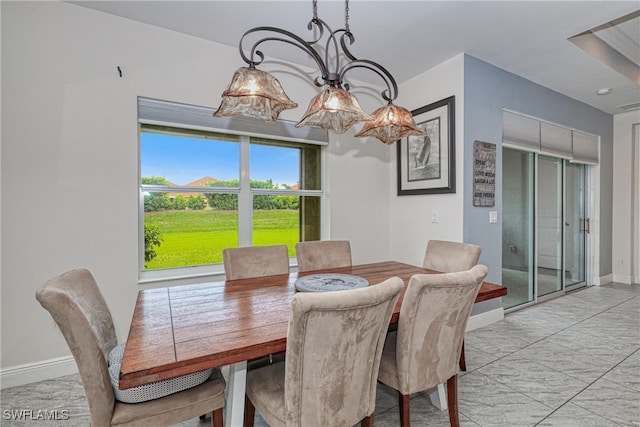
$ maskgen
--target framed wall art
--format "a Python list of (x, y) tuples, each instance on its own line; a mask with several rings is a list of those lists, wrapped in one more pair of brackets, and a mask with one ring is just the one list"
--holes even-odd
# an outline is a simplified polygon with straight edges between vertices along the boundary
[(409, 136), (397, 142), (397, 150), (398, 195), (409, 195), (455, 193), (455, 97), (452, 96), (412, 111), (413, 115), (418, 126), (427, 132), (427, 136)]

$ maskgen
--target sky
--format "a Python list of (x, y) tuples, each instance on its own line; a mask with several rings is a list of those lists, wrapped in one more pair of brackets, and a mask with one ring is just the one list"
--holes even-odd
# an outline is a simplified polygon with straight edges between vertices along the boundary
[[(152, 176), (163, 176), (174, 184), (185, 185), (206, 176), (221, 180), (239, 179), (239, 164), (240, 143), (203, 138), (144, 132), (141, 135), (141, 175), (145, 177)], [(250, 152), (250, 161), (251, 179), (266, 181), (271, 178), (274, 183), (292, 185), (299, 181), (299, 150), (292, 148), (252, 144)]]

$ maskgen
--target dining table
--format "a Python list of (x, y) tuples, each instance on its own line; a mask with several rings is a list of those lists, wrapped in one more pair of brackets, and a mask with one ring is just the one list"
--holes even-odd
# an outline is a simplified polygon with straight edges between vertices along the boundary
[[(296, 280), (307, 275), (326, 273), (357, 276), (366, 280), (370, 287), (392, 277), (400, 277), (407, 285), (412, 275), (439, 273), (432, 270), (395, 261), (386, 261), (345, 267), (244, 279), (189, 284), (141, 290), (138, 294), (120, 371), (119, 388), (125, 389), (152, 383), (214, 367), (229, 365), (225, 426), (243, 426), (247, 361), (285, 351), (291, 301), (296, 291)], [(506, 287), (484, 281), (475, 302), (506, 296)], [(404, 294), (403, 290), (389, 324), (397, 323)], [(440, 398), (446, 406), (446, 400)]]

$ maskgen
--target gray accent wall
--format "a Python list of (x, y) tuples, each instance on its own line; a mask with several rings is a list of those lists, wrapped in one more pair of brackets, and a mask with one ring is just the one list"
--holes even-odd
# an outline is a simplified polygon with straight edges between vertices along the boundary
[[(464, 213), (463, 229), (464, 241), (480, 245), (484, 248), (480, 261), (489, 267), (489, 281), (499, 282), (501, 278), (502, 254), (502, 109), (512, 110), (589, 133), (601, 136), (600, 173), (600, 205), (595, 207), (599, 210), (600, 223), (599, 276), (603, 277), (612, 273), (612, 205), (613, 171), (612, 165), (613, 151), (613, 116), (466, 54), (464, 60), (464, 183)], [(473, 144), (475, 140), (497, 143), (497, 158), (495, 208), (474, 207), (472, 202)], [(498, 210), (498, 224), (489, 224), (490, 210)]]

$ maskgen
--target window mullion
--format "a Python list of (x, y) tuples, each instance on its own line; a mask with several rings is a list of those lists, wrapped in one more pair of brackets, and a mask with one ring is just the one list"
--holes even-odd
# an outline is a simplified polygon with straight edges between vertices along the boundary
[(248, 136), (240, 136), (240, 193), (238, 199), (238, 242), (239, 246), (252, 246), (253, 198), (250, 189), (250, 141)]

